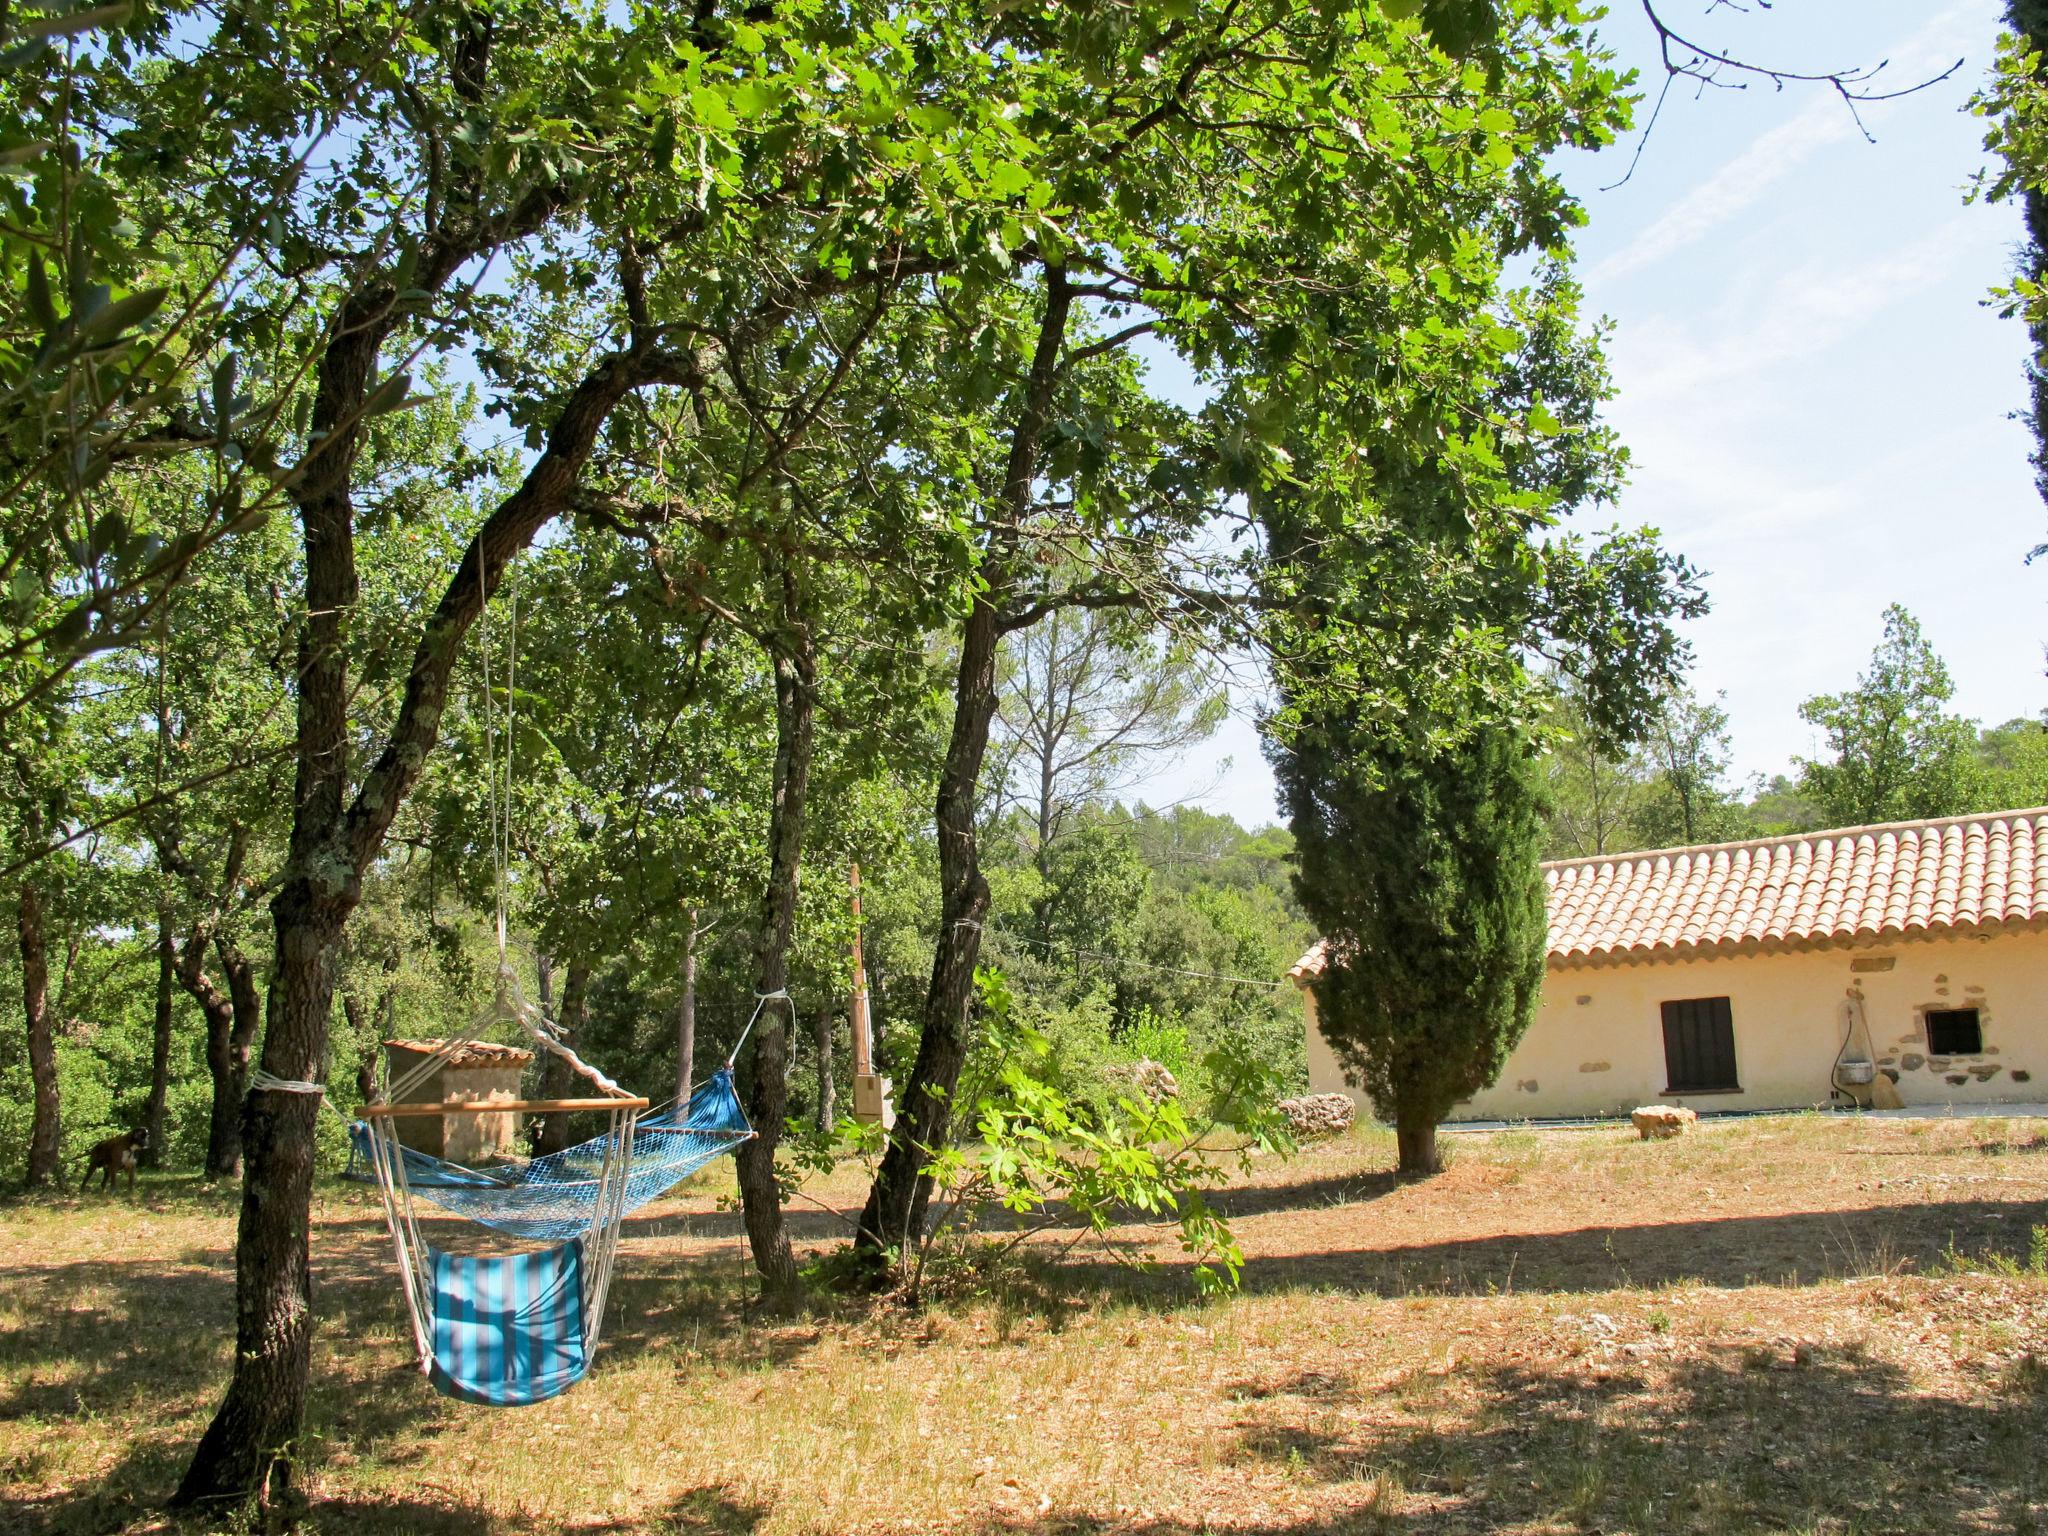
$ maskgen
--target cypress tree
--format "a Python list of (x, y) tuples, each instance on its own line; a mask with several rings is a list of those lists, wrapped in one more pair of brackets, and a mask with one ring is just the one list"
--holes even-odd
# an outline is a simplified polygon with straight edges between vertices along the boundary
[[(2030, 400), (2026, 416), (2037, 446), (2033, 458), (2037, 491), (2048, 501), (2048, 321), (2037, 308), (2028, 312), (2034, 350), (2026, 366)], [(2048, 188), (2038, 176), (2024, 178), (2019, 193), (2026, 224), (2026, 239), (2017, 257), (2021, 276), (2035, 283), (2048, 283)], [(2034, 75), (2037, 82), (2042, 78), (2042, 59), (2048, 59), (2048, 0), (2007, 0), (2006, 25), (2035, 53)]]
[(1327, 939), (1327, 965), (1312, 984), (1322, 1030), (1347, 1072), (1397, 1130), (1400, 1174), (1417, 1177), (1438, 1171), (1436, 1128), (1455, 1104), (1493, 1083), (1535, 1015), (1545, 966), (1545, 891), (1539, 864), (1545, 818), (1531, 748), (1519, 730), (1499, 725), (1474, 730), (1450, 748), (1383, 737), (1351, 719), (1324, 715), (1305, 721), (1274, 761), (1282, 799), (1297, 841), (1297, 886), (1303, 905)]

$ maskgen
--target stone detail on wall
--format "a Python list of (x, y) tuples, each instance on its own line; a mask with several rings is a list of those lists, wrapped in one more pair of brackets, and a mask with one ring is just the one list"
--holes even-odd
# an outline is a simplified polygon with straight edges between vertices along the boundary
[(1604, 1061), (1582, 1062), (1577, 1069), (1582, 1073), (1594, 1073), (1611, 1071), (1611, 1063)]
[(1532, 1094), (1539, 1092), (1539, 1084), (1535, 1078), (1518, 1080), (1516, 1084), (1517, 1091), (1526, 1092)]

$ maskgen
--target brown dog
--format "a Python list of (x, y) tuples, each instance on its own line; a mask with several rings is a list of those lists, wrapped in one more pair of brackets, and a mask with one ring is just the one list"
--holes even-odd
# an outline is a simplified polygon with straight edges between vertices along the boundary
[(150, 1140), (147, 1127), (140, 1127), (132, 1131), (104, 1139), (89, 1149), (83, 1188), (89, 1188), (94, 1172), (104, 1173), (103, 1190), (111, 1190), (117, 1172), (126, 1172), (128, 1193), (133, 1194), (140, 1154), (148, 1150)]

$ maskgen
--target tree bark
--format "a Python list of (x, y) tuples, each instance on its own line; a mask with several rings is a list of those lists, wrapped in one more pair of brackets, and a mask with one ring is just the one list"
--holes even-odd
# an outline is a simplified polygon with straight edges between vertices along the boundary
[(1426, 1178), (1439, 1173), (1442, 1167), (1438, 1146), (1436, 1122), (1429, 1120), (1404, 1121), (1397, 1119), (1396, 1131), (1397, 1145), (1397, 1175), (1403, 1178)]
[(828, 1132), (837, 1121), (836, 1090), (834, 1075), (834, 1008), (829, 994), (821, 1004), (815, 1017), (814, 1040), (817, 1061), (818, 1087), (817, 1123), (819, 1130)]
[[(557, 1022), (569, 1047), (578, 1049), (587, 1015), (587, 991), (591, 970), (587, 960), (573, 959), (567, 964)], [(577, 1077), (567, 1063), (553, 1052), (544, 1052), (541, 1076), (541, 1097), (562, 1098), (575, 1096)], [(536, 1156), (561, 1151), (571, 1145), (572, 1118), (567, 1114), (546, 1113), (532, 1141)]]
[(204, 1175), (209, 1181), (237, 1178), (241, 1170), (241, 1102), (246, 1089), (249, 1037), (240, 1040), (241, 1063), (236, 1060), (238, 1034), (235, 998), (208, 975), (203, 967), (205, 932), (203, 928), (188, 941), (177, 972), (178, 982), (201, 1008), (205, 1026), (205, 1054), (212, 1091)]
[[(60, 1097), (48, 987), (48, 969), (44, 909), (41, 891), (32, 879), (23, 879), (17, 901), (17, 929), (22, 975), (22, 999), (33, 1094), (32, 1124), (24, 1176), (24, 1185), (32, 1190), (61, 1179)], [(32, 846), (40, 842), (41, 826), (33, 819), (27, 842)]]
[(947, 1136), (955, 1087), (967, 1053), (969, 1019), (989, 889), (979, 867), (974, 809), (997, 699), (996, 663), (1017, 537), (1031, 504), (1072, 298), (1062, 270), (1048, 271), (1048, 291), (1020, 413), (1010, 444), (1003, 486), (1007, 520), (993, 540), (983, 577), (962, 632), (953, 725), (938, 787), (935, 817), (942, 903), (940, 928), (918, 1050), (889, 1141), (861, 1218), (855, 1246), (876, 1271), (890, 1254), (907, 1255), (923, 1227), (933, 1181), (922, 1170)]
[[(765, 996), (785, 992), (799, 894), (809, 782), (815, 746), (816, 673), (814, 645), (795, 569), (786, 561), (781, 565), (782, 623), (767, 643), (776, 689), (777, 748), (773, 768), (769, 843), (772, 863), (763, 893), (757, 941), (757, 992)], [(736, 1161), (745, 1225), (765, 1296), (785, 1300), (797, 1292), (798, 1278), (775, 1175), (774, 1158), (786, 1114), (789, 1037), (793, 1008), (785, 998), (765, 1002), (754, 1026), (746, 1107), (756, 1135), (739, 1147)]]
[(224, 1040), (220, 1043), (218, 1068), (210, 1040), (209, 1067), (213, 1074), (214, 1100), (206, 1174), (211, 1179), (239, 1178), (242, 1164), (242, 1104), (248, 1088), (250, 1056), (262, 1024), (263, 1006), (253, 966), (236, 944), (217, 933), (213, 943), (228, 984), (228, 1008)]
[(687, 1107), (693, 1087), (698, 965), (697, 948), (699, 936), (697, 909), (689, 909), (686, 913), (680, 969), (681, 992), (677, 1007), (676, 1028), (676, 1098), (679, 1105)]
[(167, 904), (158, 908), (158, 962), (153, 1023), (150, 1091), (142, 1123), (149, 1141), (141, 1156), (143, 1166), (154, 1169), (162, 1166), (166, 1133), (168, 1082), (174, 1018), (175, 976), (177, 955), (171, 914)]

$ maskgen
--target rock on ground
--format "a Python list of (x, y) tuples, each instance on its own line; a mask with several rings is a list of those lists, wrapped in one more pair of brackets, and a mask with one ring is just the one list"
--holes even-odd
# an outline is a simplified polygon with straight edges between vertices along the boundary
[(1109, 1068), (1107, 1074), (1112, 1080), (1135, 1089), (1154, 1105), (1179, 1097), (1180, 1090), (1176, 1077), (1163, 1063), (1146, 1057), (1133, 1062)]
[(1349, 1096), (1339, 1093), (1322, 1093), (1281, 1100), (1277, 1107), (1286, 1117), (1296, 1139), (1303, 1142), (1339, 1136), (1349, 1130), (1355, 1121), (1356, 1108)]

